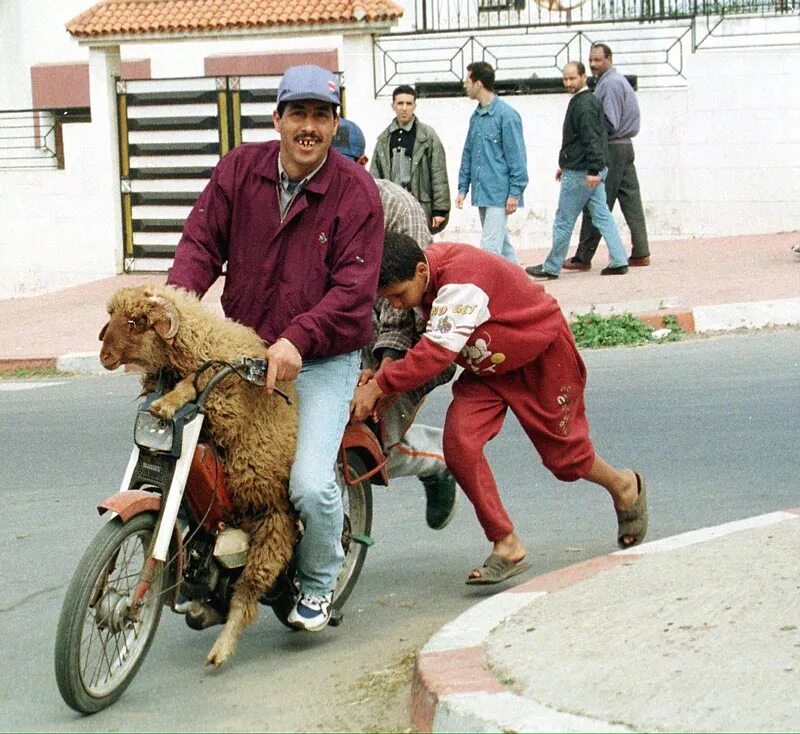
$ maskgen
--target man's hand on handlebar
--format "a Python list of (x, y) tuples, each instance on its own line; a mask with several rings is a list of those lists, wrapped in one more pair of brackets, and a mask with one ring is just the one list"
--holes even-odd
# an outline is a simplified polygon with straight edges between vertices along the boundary
[(302, 357), (296, 347), (287, 339), (281, 337), (267, 349), (266, 356), (268, 364), (265, 387), (270, 395), (273, 391), (277, 381), (291, 381), (297, 378), (302, 366)]

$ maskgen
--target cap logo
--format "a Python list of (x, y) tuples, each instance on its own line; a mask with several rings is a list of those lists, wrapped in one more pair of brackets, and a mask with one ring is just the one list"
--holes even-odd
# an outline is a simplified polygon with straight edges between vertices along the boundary
[(336, 88), (336, 84), (333, 80), (329, 80), (327, 84), (328, 88), (330, 92), (334, 93), (338, 90)]

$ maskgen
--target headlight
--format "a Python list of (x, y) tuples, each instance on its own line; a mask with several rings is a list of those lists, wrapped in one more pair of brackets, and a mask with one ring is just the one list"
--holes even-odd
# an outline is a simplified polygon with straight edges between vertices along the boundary
[(174, 444), (175, 430), (173, 421), (163, 421), (145, 410), (138, 411), (134, 431), (134, 442), (141, 448), (167, 453), (172, 453)]

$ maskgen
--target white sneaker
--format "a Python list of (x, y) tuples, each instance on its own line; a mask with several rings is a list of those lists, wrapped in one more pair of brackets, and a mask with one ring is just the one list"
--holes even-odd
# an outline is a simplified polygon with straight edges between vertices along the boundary
[(294, 628), (311, 632), (319, 632), (327, 626), (331, 617), (331, 605), (333, 593), (329, 592), (325, 594), (309, 594), (301, 592), (296, 601), (294, 606), (287, 619), (288, 623)]

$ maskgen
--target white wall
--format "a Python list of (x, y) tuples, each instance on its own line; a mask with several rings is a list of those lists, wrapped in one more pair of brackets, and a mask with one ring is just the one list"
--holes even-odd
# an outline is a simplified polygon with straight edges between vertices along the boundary
[[(800, 172), (800, 88), (795, 79), (800, 57), (800, 48), (763, 51), (748, 50), (701, 52), (688, 57), (687, 88), (641, 90), (638, 94), (643, 126), (635, 142), (636, 159), (650, 235), (653, 239), (712, 236), (790, 231), (799, 228)], [(507, 96), (506, 100), (522, 115), (528, 159), (529, 185), (525, 193), (525, 208), (510, 219), (513, 243), (519, 247), (549, 247), (552, 222), (557, 203), (558, 187), (554, 181), (564, 112), (568, 95)], [(473, 103), (465, 99), (421, 99), (418, 103), (418, 116), (437, 130), (446, 147), (451, 188), (455, 191), (462, 147)], [(479, 225), (476, 212), (466, 209), (462, 212), (454, 211), (444, 237), (477, 241)], [(384, 123), (388, 123), (389, 102), (384, 100)], [(617, 219), (627, 239), (627, 230), (617, 210)]]
[(2, 61), (2, 72), (0, 76), (0, 109), (28, 109), (32, 106), (31, 93), (30, 67), (36, 64), (88, 61), (88, 49), (79, 46), (66, 30), (65, 24), (92, 5), (86, 0), (58, 0), (57, 4), (49, 0), (4, 0), (0, 5), (0, 57)]
[[(703, 51), (685, 56), (685, 87), (641, 90), (642, 130), (636, 141), (637, 165), (652, 239), (778, 232), (798, 229), (800, 182), (800, 88), (794, 77), (800, 58), (800, 47)], [(53, 289), (115, 273), (119, 264), (118, 233), (110, 230), (114, 217), (97, 215), (104, 199), (93, 173), (92, 125), (75, 124), (64, 126), (66, 171), (0, 172), (0, 298)], [(376, 136), (391, 120), (390, 98), (373, 99), (371, 51), (368, 42), (323, 35), (307, 42), (291, 39), (125, 45), (122, 58), (151, 58), (153, 77), (202, 75), (205, 55), (276, 50), (296, 47), (339, 48), (348, 89), (348, 113), (364, 130), (370, 157)], [(57, 15), (45, 0), (0, 3), (0, 51), (12, 49), (13, 73), (0, 84), (0, 109), (30, 106), (29, 65), (42, 62), (88, 60), (88, 50), (69, 39), (63, 23), (87, 7), (86, 1), (62, 0)], [(508, 97), (523, 119), (530, 183), (525, 193), (525, 208), (509, 220), (513, 242), (520, 248), (548, 247), (558, 192), (554, 179), (567, 94)], [(455, 197), (461, 149), (474, 103), (465, 98), (419, 100), (418, 116), (437, 130), (446, 147), (451, 188)], [(480, 230), (476, 210), (468, 204), (463, 211), (453, 211), (449, 228), (439, 238), (478, 243)], [(24, 85), (28, 99), (16, 96)], [(13, 84), (9, 94), (9, 78), (25, 81)]]
[(64, 126), (64, 136), (68, 165), (65, 170), (0, 172), (0, 223), (0, 299), (47, 291), (109, 276), (116, 272), (114, 237), (103, 226), (97, 226), (98, 218), (96, 214), (107, 193), (100, 189), (98, 179), (93, 175), (95, 146), (90, 125), (75, 124)]

